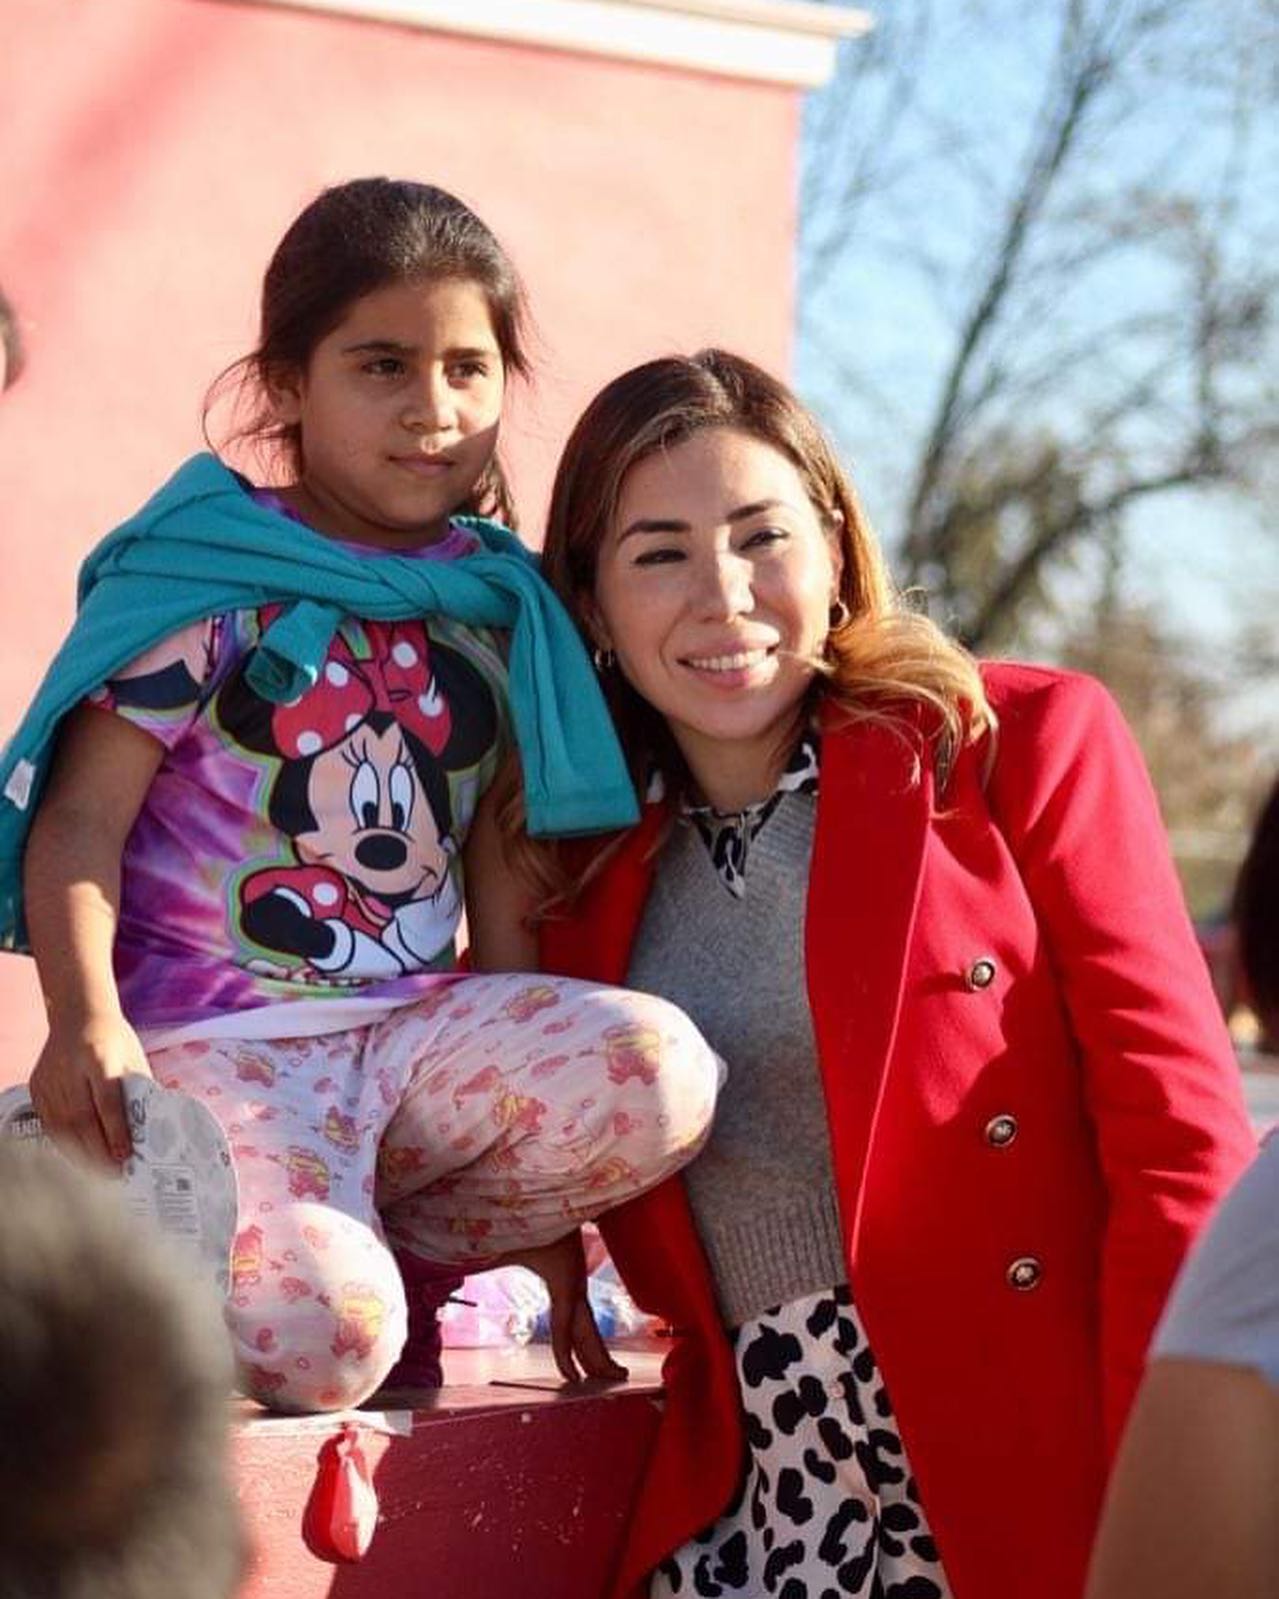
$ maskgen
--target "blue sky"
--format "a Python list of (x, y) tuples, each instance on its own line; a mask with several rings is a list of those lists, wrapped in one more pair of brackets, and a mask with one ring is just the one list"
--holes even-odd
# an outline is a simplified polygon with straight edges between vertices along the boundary
[[(910, 479), (910, 468), (990, 226), (1026, 151), (1059, 7), (1028, 8), (1012, 0), (887, 0), (879, 8), (883, 40), (845, 42), (845, 74), (809, 100), (805, 159), (833, 149), (815, 138), (835, 100), (845, 109), (849, 143), (822, 161), (827, 177), (847, 172), (871, 150), (879, 168), (870, 199), (837, 218), (845, 243), (838, 268), (801, 306), (797, 366), (798, 385), (835, 433), (890, 548)], [(1135, 374), (1137, 346), (1106, 340), (1106, 330), (1136, 317), (1156, 317), (1181, 299), (1204, 234), (1172, 226), (1166, 201), (1202, 203), (1230, 189), (1244, 199), (1211, 235), (1227, 267), (1246, 250), (1270, 261), (1262, 241), (1279, 244), (1279, 193), (1266, 175), (1279, 168), (1279, 128), (1274, 120), (1244, 143), (1224, 115), (1228, 45), (1240, 42), (1236, 19), (1203, 0), (1182, 0), (1171, 27), (1112, 121), (1093, 125), (1067, 185), (1072, 207), (1055, 237), (1065, 245), (1133, 214), (1132, 188), (1141, 182), (1150, 214), (1136, 216), (1131, 238), (1100, 267), (1046, 274), (1052, 290), (1008, 346), (1019, 362), (1081, 340), (1100, 339), (1105, 352), (1072, 375), (1047, 365), (1044, 385), (1016, 417), (1018, 425), (1069, 432)], [(1157, 605), (1193, 647), (1230, 653), (1243, 618), (1262, 621), (1279, 606), (1279, 528), (1267, 507), (1222, 494), (1178, 493), (1145, 502), (1128, 519), (1125, 581), (1132, 596)], [(849, 77), (853, 53), (879, 48), (921, 10), (932, 16), (903, 78), (890, 92), (883, 72), (869, 81)], [(1170, 410), (1127, 434), (1129, 447), (1157, 452), (1182, 396), (1170, 377), (1158, 398)], [(801, 275), (832, 214), (802, 216)], [(876, 134), (903, 93), (911, 104), (886, 140)], [(1192, 89), (1185, 89), (1186, 59), (1214, 70)], [(1112, 14), (1132, 10), (1126, 0), (1109, 0)]]

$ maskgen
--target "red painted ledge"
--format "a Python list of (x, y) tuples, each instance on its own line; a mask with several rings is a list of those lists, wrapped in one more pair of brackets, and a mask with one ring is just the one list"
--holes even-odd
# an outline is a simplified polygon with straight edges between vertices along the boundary
[(418, 1599), (602, 1599), (658, 1420), (660, 1351), (652, 1346), (619, 1353), (632, 1372), (629, 1383), (562, 1386), (545, 1348), (505, 1351), (446, 1350), (446, 1386), (434, 1393), (377, 1395), (365, 1410), (344, 1413), (356, 1421), (381, 1505), (377, 1529), (366, 1557), (356, 1564), (334, 1566), (311, 1555), (301, 1539), (301, 1517), (315, 1478), (317, 1454), (343, 1417), (272, 1417), (245, 1403), (236, 1416), (238, 1480), (254, 1546), (254, 1560), (241, 1599)]

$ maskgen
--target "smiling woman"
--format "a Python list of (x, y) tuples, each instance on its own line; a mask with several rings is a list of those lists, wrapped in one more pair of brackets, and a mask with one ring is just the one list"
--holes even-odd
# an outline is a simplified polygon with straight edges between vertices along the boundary
[(805, 695), (821, 660), (842, 567), (836, 524), (825, 525), (792, 462), (769, 444), (734, 429), (716, 427), (642, 461), (627, 475), (612, 528), (600, 551), (591, 611), (594, 634), (602, 647), (614, 650), (621, 671), (632, 688), (664, 716), (702, 795), (719, 809), (738, 810), (771, 794), (779, 764), (793, 745)]
[(708, 1145), (679, 1180), (602, 1218), (601, 1229), (638, 1302), (680, 1330), (667, 1369), (667, 1408), (617, 1590), (668, 1596), (882, 1594), (894, 1599), (1078, 1599), (1103, 1480), (1162, 1301), (1191, 1234), (1251, 1149), (1233, 1056), (1183, 907), (1142, 763), (1108, 695), (1092, 680), (1024, 665), (978, 664), (896, 596), (851, 487), (814, 421), (784, 386), (740, 357), (713, 351), (646, 363), (608, 384), (577, 423), (556, 474), (544, 566), (590, 642), (629, 758), (651, 801), (633, 832), (574, 857), (541, 928), (546, 969), (632, 985), (680, 1004), (729, 1065)]

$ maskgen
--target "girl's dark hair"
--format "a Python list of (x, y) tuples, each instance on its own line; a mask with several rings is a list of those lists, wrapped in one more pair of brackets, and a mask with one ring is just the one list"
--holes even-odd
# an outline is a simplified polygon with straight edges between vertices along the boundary
[[(279, 423), (267, 398), (273, 376), (305, 369), (314, 350), (361, 297), (391, 284), (437, 279), (460, 280), (475, 284), (485, 295), (505, 372), (527, 377), (529, 366), (524, 340), (527, 311), (523, 288), (511, 261), (493, 233), (469, 207), (447, 191), (428, 184), (377, 177), (354, 180), (325, 190), (292, 222), (273, 255), (263, 281), (258, 347), (215, 380), (204, 405), (206, 437), (210, 410), (228, 387), (238, 388), (243, 418), (225, 442), (253, 441), (280, 452), (295, 471), (302, 464), (299, 428)], [(500, 464), (495, 456), (464, 509), (515, 525), (514, 506)]]

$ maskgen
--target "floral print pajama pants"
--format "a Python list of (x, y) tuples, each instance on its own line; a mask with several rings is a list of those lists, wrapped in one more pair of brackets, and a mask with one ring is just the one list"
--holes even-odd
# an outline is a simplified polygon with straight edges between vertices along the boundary
[(205, 1101), (232, 1143), (241, 1205), (227, 1315), (245, 1392), (275, 1410), (327, 1410), (358, 1404), (377, 1388), (399, 1353), (406, 1331), (405, 1291), (389, 1245), (433, 1261), (473, 1269), (504, 1252), (553, 1242), (576, 1225), (653, 1186), (691, 1159), (707, 1137), (722, 1064), (680, 1010), (651, 996), (563, 979), (505, 974), (464, 977), (373, 1023), (317, 1038), (197, 1040), (154, 1052), (150, 1061), (157, 1080)]

